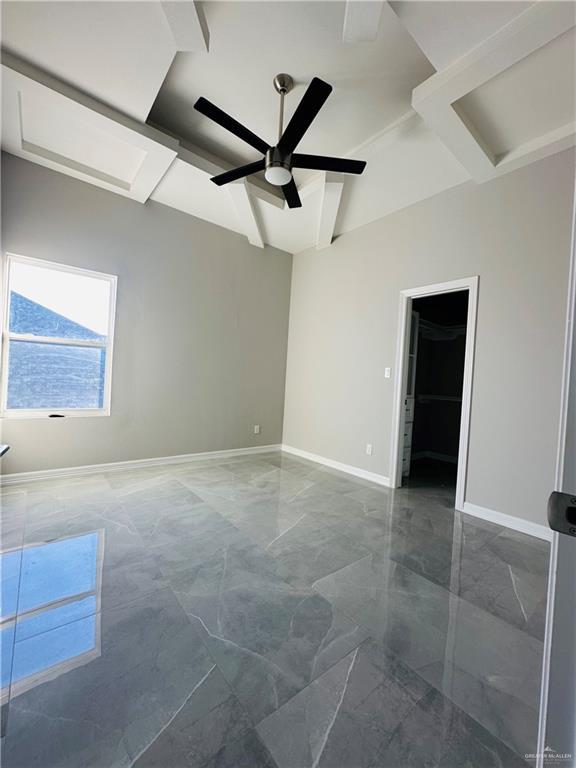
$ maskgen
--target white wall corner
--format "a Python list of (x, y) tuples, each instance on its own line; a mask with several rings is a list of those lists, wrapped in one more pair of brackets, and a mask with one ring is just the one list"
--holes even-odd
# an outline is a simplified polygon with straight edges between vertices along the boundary
[(167, 2), (161, 2), (161, 7), (171, 32), (177, 51), (186, 52), (203, 51), (208, 52), (210, 36), (206, 21), (195, 0), (175, 0)]
[(346, 4), (342, 38), (344, 43), (372, 42), (377, 39), (380, 20), (383, 8), (385, 4), (384, 0), (347, 0)]
[(227, 185), (227, 189), (240, 224), (248, 240), (252, 245), (263, 248), (265, 244), (255, 208), (251, 199), (249, 186), (245, 179)]
[(320, 204), (316, 237), (316, 249), (322, 249), (331, 245), (333, 239), (336, 222), (337, 217), (344, 185), (342, 181), (329, 179), (324, 175)]

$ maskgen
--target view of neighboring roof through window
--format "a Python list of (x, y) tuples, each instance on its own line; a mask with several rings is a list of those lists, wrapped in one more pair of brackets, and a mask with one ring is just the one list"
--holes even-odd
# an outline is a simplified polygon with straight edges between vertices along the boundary
[(7, 310), (4, 326), (3, 355), (2, 409), (6, 415), (34, 416), (69, 415), (97, 415), (110, 413), (110, 378), (116, 281), (114, 276), (24, 257), (8, 255)]

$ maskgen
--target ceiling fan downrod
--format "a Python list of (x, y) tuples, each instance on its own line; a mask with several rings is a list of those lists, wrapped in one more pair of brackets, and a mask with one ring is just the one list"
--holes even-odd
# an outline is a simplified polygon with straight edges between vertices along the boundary
[[(287, 154), (282, 154), (277, 146), (273, 146), (267, 151), (265, 157), (265, 177), (268, 182), (276, 186), (283, 186), (289, 183), (292, 179), (291, 166), (291, 153)], [(284, 72), (276, 75), (273, 81), (274, 87), (280, 96), (279, 124), (278, 133), (278, 141), (279, 143), (283, 133), (284, 103), (284, 96), (291, 91), (294, 85), (292, 77)]]
[(280, 96), (280, 109), (279, 120), (278, 141), (281, 137), (283, 132), (284, 99), (285, 95), (291, 91), (294, 85), (293, 78), (289, 75), (285, 73), (281, 73), (276, 75), (273, 81), (274, 87)]

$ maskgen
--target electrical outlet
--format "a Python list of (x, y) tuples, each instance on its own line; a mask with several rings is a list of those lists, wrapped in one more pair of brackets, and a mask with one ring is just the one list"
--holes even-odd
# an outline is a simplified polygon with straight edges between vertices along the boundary
[(253, 427), (253, 433), (256, 435), (260, 434), (260, 426), (259, 424), (255, 424)]
[(369, 443), (366, 446), (366, 454), (370, 456), (372, 455), (373, 449), (373, 445)]
[(387, 379), (391, 378), (391, 369), (390, 367), (386, 367), (385, 370), (385, 378), (387, 378)]

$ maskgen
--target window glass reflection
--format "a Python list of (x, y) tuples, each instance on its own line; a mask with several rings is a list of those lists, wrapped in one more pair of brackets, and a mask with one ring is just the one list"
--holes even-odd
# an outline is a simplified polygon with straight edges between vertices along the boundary
[(1, 699), (5, 701), (9, 692), (12, 697), (91, 660), (100, 654), (100, 602), (104, 531), (100, 530), (47, 543), (31, 545), (23, 549), (0, 553), (1, 621), (0, 633)]

